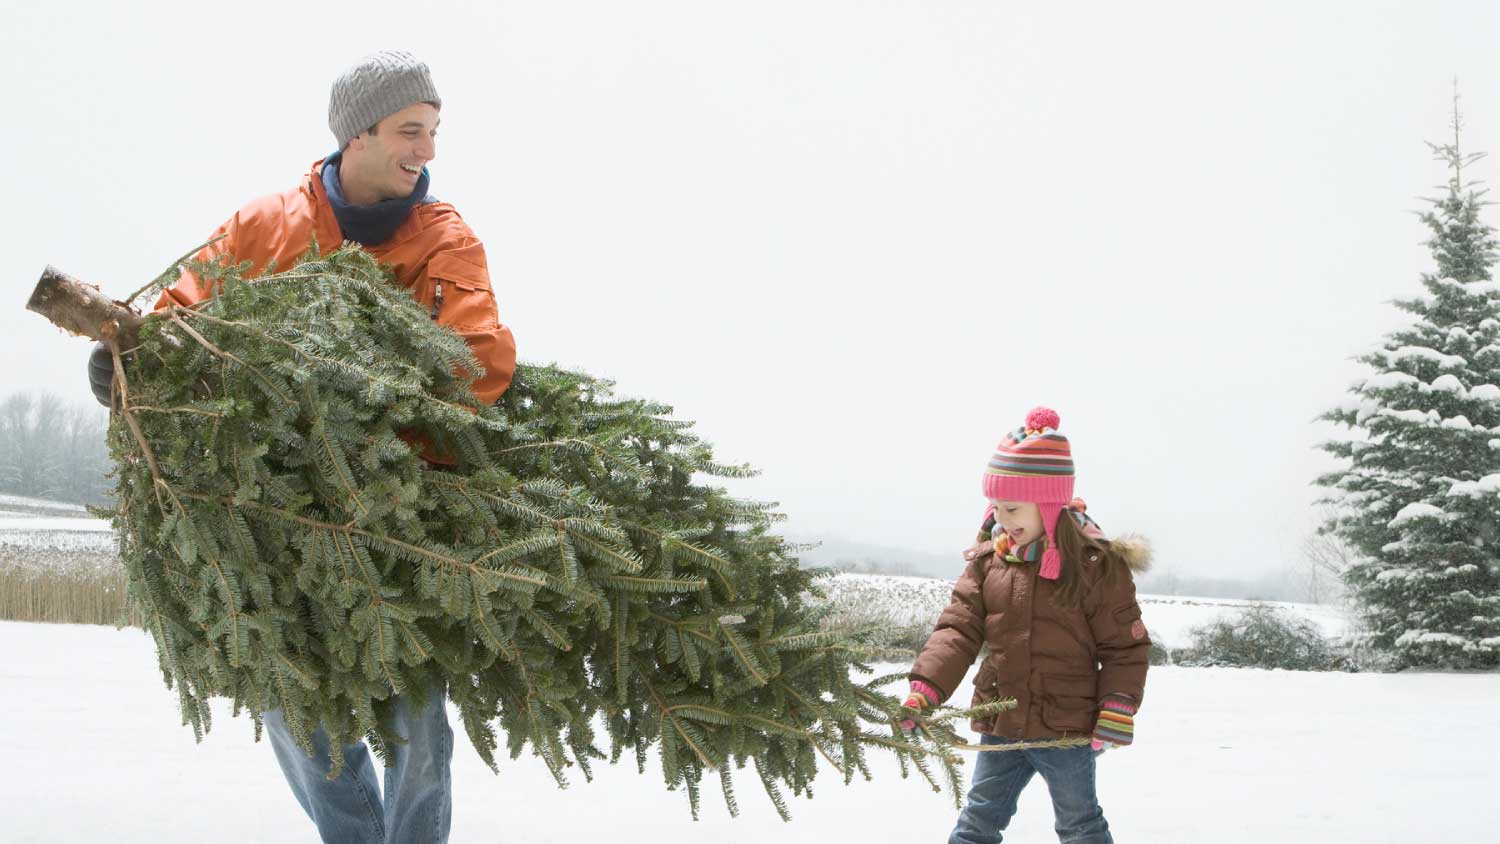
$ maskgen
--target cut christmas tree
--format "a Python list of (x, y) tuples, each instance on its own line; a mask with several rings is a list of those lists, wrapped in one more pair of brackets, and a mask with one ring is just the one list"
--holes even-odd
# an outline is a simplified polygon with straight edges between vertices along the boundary
[(937, 788), (940, 778), (959, 794), (951, 720), (975, 714), (951, 709), (931, 720), (925, 742), (892, 730), (905, 711), (879, 688), (892, 678), (852, 681), (866, 652), (859, 631), (831, 629), (817, 601), (817, 572), (799, 567), (792, 548), (772, 532), (772, 506), (735, 498), (703, 478), (746, 476), (748, 467), (716, 464), (709, 446), (659, 403), (616, 397), (609, 382), (552, 367), (524, 366), (496, 406), (480, 406), (467, 387), (478, 365), (461, 338), (434, 323), (366, 252), (352, 246), (249, 282), (228, 262), (191, 267), (218, 295), (197, 305), (139, 316), (88, 287), (49, 270), (29, 305), (63, 327), (106, 341), (115, 352), (117, 412), (109, 433), (117, 480), (115, 519), (132, 602), (155, 639), (164, 680), (178, 692), (185, 721), (200, 733), (210, 727), (208, 700), (224, 696), (256, 719), (278, 707), (304, 748), (321, 725), (335, 746), (368, 738), (378, 753), (395, 740), (389, 720), (393, 695), (446, 694), (456, 705), (473, 746), (491, 766), (500, 740), (514, 756), (530, 746), (565, 785), (564, 768), (632, 753), (642, 770), (654, 748), (669, 788), (684, 788), (696, 815), (702, 776), (715, 771), (733, 811), (732, 772), (749, 764), (784, 817), (783, 789), (806, 796), (822, 760), (852, 779), (871, 747), (895, 751)]

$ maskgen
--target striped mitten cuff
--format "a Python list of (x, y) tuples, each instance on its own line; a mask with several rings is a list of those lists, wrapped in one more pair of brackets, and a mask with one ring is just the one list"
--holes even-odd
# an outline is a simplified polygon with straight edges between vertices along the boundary
[(1133, 717), (1136, 712), (1136, 705), (1121, 697), (1108, 695), (1101, 705), (1091, 744), (1094, 750), (1128, 746), (1133, 742)]

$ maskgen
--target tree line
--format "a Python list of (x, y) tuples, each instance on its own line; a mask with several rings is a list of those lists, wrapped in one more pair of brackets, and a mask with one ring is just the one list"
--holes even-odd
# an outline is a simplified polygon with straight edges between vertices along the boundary
[(50, 392), (26, 391), (9, 394), (0, 399), (0, 493), (74, 503), (103, 505), (108, 503), (112, 483), (107, 476), (111, 468), (105, 435), (108, 425), (108, 412), (92, 402), (69, 402)]

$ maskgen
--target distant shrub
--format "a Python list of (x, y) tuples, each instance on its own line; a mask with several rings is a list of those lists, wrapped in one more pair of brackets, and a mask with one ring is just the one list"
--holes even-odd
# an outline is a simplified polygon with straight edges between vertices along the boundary
[(1178, 657), (1179, 664), (1202, 666), (1219, 666), (1318, 671), (1345, 668), (1344, 661), (1311, 621), (1267, 605), (1253, 605), (1240, 613), (1191, 629), (1191, 646)]
[(873, 661), (900, 662), (912, 660), (926, 642), (933, 628), (932, 623), (902, 622), (893, 620), (886, 608), (835, 603), (824, 626), (861, 632), (857, 640), (871, 649), (867, 658)]
[(1148, 631), (1148, 636), (1151, 642), (1149, 660), (1149, 665), (1174, 665), (1177, 661), (1174, 652), (1159, 641), (1157, 637)]
[(813, 599), (824, 604), (829, 612), (823, 626), (860, 632), (856, 640), (869, 650), (866, 659), (879, 662), (906, 662), (912, 660), (926, 642), (942, 609), (946, 607), (951, 593), (951, 584), (930, 578), (869, 575), (842, 573), (833, 575), (818, 582), (823, 595)]

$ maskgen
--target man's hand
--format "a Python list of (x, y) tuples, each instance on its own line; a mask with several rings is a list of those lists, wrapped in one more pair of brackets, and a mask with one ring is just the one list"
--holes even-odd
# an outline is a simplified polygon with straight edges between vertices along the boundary
[(940, 695), (929, 685), (921, 681), (911, 681), (908, 698), (903, 702), (903, 708), (913, 711), (914, 717), (902, 719), (899, 723), (904, 734), (920, 737), (924, 735), (922, 728), (918, 723), (925, 711), (938, 705)]
[(111, 352), (105, 344), (96, 342), (88, 360), (88, 376), (91, 389), (96, 400), (106, 408), (112, 407), (112, 386), (115, 373)]

